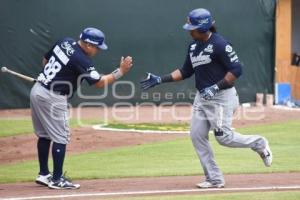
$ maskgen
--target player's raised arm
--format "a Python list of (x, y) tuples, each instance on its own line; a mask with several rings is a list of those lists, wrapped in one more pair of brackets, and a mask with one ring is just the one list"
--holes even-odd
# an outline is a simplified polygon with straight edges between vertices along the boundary
[(176, 70), (169, 74), (164, 75), (160, 77), (151, 73), (147, 73), (147, 78), (141, 81), (140, 80), (141, 88), (144, 90), (146, 90), (159, 84), (169, 82), (180, 81), (190, 77), (195, 73), (191, 63), (189, 53), (186, 56), (186, 58), (182, 68)]
[(128, 56), (126, 58), (122, 57), (121, 56), (120, 67), (115, 70), (111, 73), (106, 75), (103, 75), (101, 78), (95, 85), (97, 88), (101, 88), (111, 83), (120, 78), (128, 72), (131, 68), (133, 64), (132, 61), (132, 57)]

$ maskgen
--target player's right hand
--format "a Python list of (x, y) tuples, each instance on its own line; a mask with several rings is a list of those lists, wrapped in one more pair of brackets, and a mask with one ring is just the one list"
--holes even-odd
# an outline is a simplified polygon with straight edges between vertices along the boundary
[(132, 61), (132, 57), (128, 56), (124, 59), (123, 55), (121, 58), (120, 65), (120, 69), (122, 73), (122, 74), (126, 74), (131, 68), (133, 64)]
[(161, 83), (161, 77), (158, 76), (151, 73), (147, 73), (147, 78), (141, 81), (140, 80), (141, 88), (144, 90), (146, 90), (157, 85)]
[(200, 97), (206, 100), (211, 100), (216, 94), (220, 89), (219, 88), (217, 85), (218, 84), (215, 84), (211, 86), (203, 89), (203, 90), (200, 91)]

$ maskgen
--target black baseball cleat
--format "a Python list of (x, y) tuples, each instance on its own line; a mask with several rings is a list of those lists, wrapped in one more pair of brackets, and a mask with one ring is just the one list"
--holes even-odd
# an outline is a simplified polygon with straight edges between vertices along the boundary
[(49, 184), (48, 185), (49, 188), (54, 189), (79, 189), (80, 187), (80, 185), (78, 184), (74, 184), (69, 180), (63, 176), (58, 180), (57, 181), (55, 180), (51, 180)]

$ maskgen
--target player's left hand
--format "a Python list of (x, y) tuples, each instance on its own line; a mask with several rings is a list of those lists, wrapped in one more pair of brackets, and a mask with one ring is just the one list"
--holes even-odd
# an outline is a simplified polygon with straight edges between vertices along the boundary
[(203, 90), (200, 91), (200, 97), (206, 100), (211, 100), (219, 90), (219, 87), (215, 84), (211, 86), (203, 89)]

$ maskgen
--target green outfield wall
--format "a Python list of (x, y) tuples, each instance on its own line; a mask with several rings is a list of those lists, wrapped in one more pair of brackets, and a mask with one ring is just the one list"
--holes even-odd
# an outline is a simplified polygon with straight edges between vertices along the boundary
[[(57, 39), (67, 36), (77, 38), (84, 27), (92, 26), (101, 29), (106, 35), (106, 39), (109, 49), (100, 53), (94, 59), (97, 70), (101, 73), (109, 73), (115, 69), (121, 56), (131, 55), (134, 59), (134, 66), (131, 72), (118, 83), (111, 86), (107, 90), (98, 90), (84, 83), (80, 91), (83, 96), (75, 95), (71, 100), (72, 106), (78, 106), (81, 102), (111, 105), (120, 102), (127, 102), (134, 105), (146, 102), (153, 102), (157, 104), (164, 102), (192, 102), (193, 94), (196, 90), (194, 86), (194, 77), (180, 83), (166, 84), (151, 90), (146, 94), (141, 91), (138, 84), (146, 72), (152, 72), (160, 75), (170, 72), (183, 64), (188, 45), (191, 39), (188, 33), (182, 27), (186, 20), (187, 13), (192, 9), (202, 7), (209, 9), (215, 18), (217, 30), (233, 44), (243, 65), (243, 76), (236, 82), (241, 102), (254, 101), (256, 92), (273, 93), (274, 65), (274, 40), (275, 0), (137, 0), (7, 0), (0, 0), (0, 65), (5, 66), (24, 74), (36, 77), (42, 68), (41, 62), (44, 54)], [(9, 75), (0, 73), (0, 108), (24, 108), (29, 107), (29, 95), (32, 84)], [(97, 97), (88, 97), (95, 94)]]

